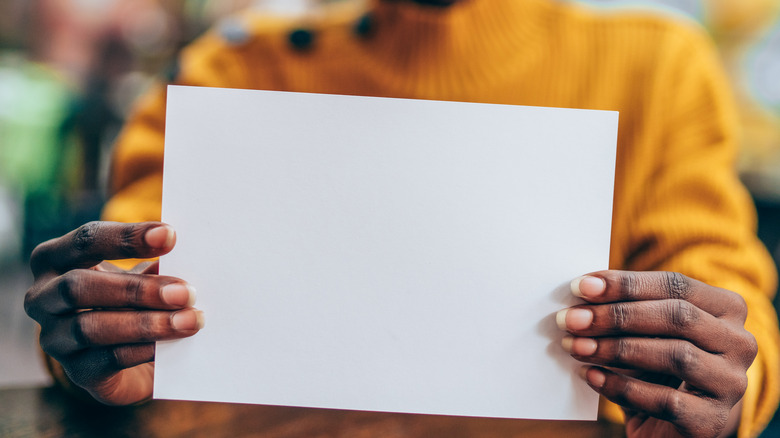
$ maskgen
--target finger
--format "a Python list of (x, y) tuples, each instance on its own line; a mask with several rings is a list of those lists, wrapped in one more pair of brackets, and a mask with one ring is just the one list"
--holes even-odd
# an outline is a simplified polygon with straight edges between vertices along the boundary
[(67, 358), (63, 363), (70, 370), (69, 377), (73, 382), (80, 386), (88, 386), (93, 382), (98, 381), (119, 371), (154, 361), (155, 355), (155, 344), (151, 343), (146, 344), (124, 345), (91, 349), (80, 351)]
[(110, 222), (90, 222), (62, 237), (50, 240), (38, 246), (31, 256), (31, 268), (36, 277), (49, 272), (61, 273), (73, 269), (93, 267), (104, 260), (114, 260), (130, 258), (150, 258), (159, 256), (170, 251), (175, 244), (175, 232), (170, 226), (156, 222), (129, 224)]
[(633, 378), (599, 367), (583, 367), (582, 376), (591, 387), (606, 398), (631, 412), (640, 412), (659, 419), (671, 422), (683, 436), (717, 436), (727, 422), (730, 408), (727, 404), (714, 403), (710, 400), (698, 397), (692, 394), (662, 385), (657, 385)]
[(126, 344), (138, 344), (190, 337), (204, 327), (203, 313), (192, 308), (174, 312), (150, 311), (90, 311), (79, 313), (70, 317), (60, 318), (42, 327), (40, 341), (42, 348), (56, 359), (66, 356), (85, 349)]
[(177, 278), (152, 275), (140, 275), (79, 269), (70, 271), (50, 281), (39, 292), (33, 292), (31, 299), (37, 303), (31, 316), (40, 321), (43, 313), (49, 315), (62, 315), (83, 309), (104, 308), (162, 309), (171, 310), (194, 306), (196, 292), (192, 286)]
[(597, 305), (584, 305), (562, 310), (555, 316), (560, 328), (580, 337), (593, 337), (639, 335), (676, 338), (688, 340), (709, 353), (724, 353), (731, 349), (734, 343), (728, 341), (741, 342), (736, 337), (745, 330), (735, 332), (731, 324), (716, 318), (686, 301), (676, 300), (626, 302)]
[(678, 273), (668, 272), (601, 271), (574, 279), (571, 284), (572, 293), (592, 303), (610, 303), (628, 301), (671, 300), (684, 300), (717, 317), (732, 315), (735, 320), (740, 320), (743, 324), (747, 314), (747, 308), (743, 298), (734, 292), (711, 286)]
[(107, 356), (112, 360), (108, 363), (117, 369), (122, 369), (131, 368), (146, 363), (154, 361), (155, 355), (155, 344), (151, 343), (146, 344), (130, 345), (124, 345), (116, 347), (108, 347), (111, 352), (110, 356)]
[(734, 367), (724, 356), (708, 354), (687, 341), (671, 339), (643, 338), (579, 338), (565, 337), (562, 343), (564, 348), (577, 360), (610, 367), (629, 369), (676, 377), (702, 392), (719, 399), (735, 402), (741, 398), (747, 386), (747, 378), (744, 368)]

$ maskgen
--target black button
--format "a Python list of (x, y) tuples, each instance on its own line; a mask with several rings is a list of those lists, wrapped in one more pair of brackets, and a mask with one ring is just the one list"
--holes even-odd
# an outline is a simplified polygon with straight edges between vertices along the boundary
[(373, 29), (373, 18), (371, 14), (365, 14), (356, 22), (354, 26), (354, 30), (355, 34), (365, 37), (370, 35)]
[(298, 29), (290, 33), (289, 40), (293, 47), (299, 50), (304, 50), (309, 48), (313, 45), (315, 38), (315, 34), (311, 31), (304, 29)]

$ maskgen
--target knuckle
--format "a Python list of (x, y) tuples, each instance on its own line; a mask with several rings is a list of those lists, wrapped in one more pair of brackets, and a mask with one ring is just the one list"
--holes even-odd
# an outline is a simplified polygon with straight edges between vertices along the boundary
[(84, 283), (83, 272), (79, 270), (73, 270), (67, 272), (60, 277), (57, 286), (57, 292), (60, 298), (67, 307), (71, 308), (75, 308), (77, 305), (79, 293)]
[(97, 221), (93, 221), (79, 227), (75, 232), (73, 239), (74, 248), (80, 251), (85, 251), (92, 247), (95, 243), (99, 235), (99, 231), (102, 226), (101, 222)]
[[(610, 400), (621, 406), (626, 407), (636, 406), (638, 400), (644, 392), (640, 382), (625, 376), (617, 376), (612, 384), (605, 385), (606, 390), (603, 394)], [(661, 411), (660, 407), (648, 406), (649, 411)]]
[(749, 380), (746, 373), (739, 373), (734, 379), (734, 384), (735, 392), (732, 396), (732, 401), (736, 402), (740, 400), (744, 395), (748, 388)]
[(633, 355), (633, 350), (632, 344), (623, 338), (620, 338), (615, 342), (614, 360), (617, 363), (621, 363), (625, 361), (630, 359)]
[(664, 286), (669, 299), (684, 300), (689, 299), (691, 292), (691, 286), (688, 277), (678, 272), (664, 272)]
[(104, 351), (104, 357), (103, 361), (105, 365), (108, 369), (114, 369), (116, 370), (124, 368), (123, 363), (123, 359), (119, 352), (119, 348), (106, 348)]
[(37, 245), (33, 250), (30, 256), (30, 265), (31, 269), (36, 276), (40, 273), (46, 271), (50, 264), (49, 257), (51, 244), (51, 240)]
[(39, 304), (38, 306), (39, 293), (33, 288), (29, 288), (25, 295), (23, 304), (24, 308), (26, 314), (37, 321), (39, 314)]
[(745, 372), (734, 372), (729, 374), (727, 384), (722, 385), (720, 393), (718, 395), (720, 400), (731, 405), (736, 404), (744, 395), (748, 386), (748, 378)]
[(754, 335), (744, 329), (736, 342), (737, 346), (733, 350), (742, 359), (741, 362), (745, 367), (749, 367), (755, 359), (759, 350), (759, 346)]
[(674, 390), (665, 391), (661, 399), (659, 417), (664, 420), (674, 422), (678, 420), (682, 414), (684, 410), (682, 405), (683, 403), (679, 392)]
[(628, 327), (630, 318), (630, 310), (629, 306), (623, 303), (618, 303), (613, 305), (609, 309), (609, 318), (613, 329), (617, 331), (624, 331)]
[(124, 256), (129, 258), (134, 257), (137, 253), (138, 242), (140, 241), (145, 230), (140, 227), (136, 224), (129, 224), (123, 228), (119, 235), (118, 244), (120, 251)]
[(127, 352), (127, 348), (117, 347), (107, 349), (107, 358), (108, 366), (114, 369), (122, 369), (126, 368), (126, 364), (129, 363), (129, 360)]
[(97, 319), (93, 312), (81, 312), (73, 320), (71, 327), (71, 335), (77, 346), (84, 347), (91, 345), (93, 342), (93, 333), (95, 333), (95, 329), (98, 324)]
[(114, 367), (117, 369), (123, 369), (131, 367), (135, 365), (153, 360), (155, 347), (151, 342), (146, 344), (125, 345), (112, 348), (114, 358)]
[(639, 284), (639, 278), (635, 272), (628, 271), (622, 273), (619, 280), (621, 289), (629, 298), (638, 296)]
[(752, 333), (745, 331), (746, 340), (747, 348), (746, 346), (748, 352), (751, 357), (751, 362), (757, 355), (759, 350), (759, 346), (756, 337)]
[(157, 340), (161, 328), (152, 315), (148, 312), (140, 312), (138, 320), (137, 329), (138, 340), (142, 342), (152, 342)]
[(689, 329), (695, 325), (699, 318), (696, 307), (686, 301), (680, 300), (671, 300), (669, 303), (669, 323), (672, 329), (676, 330), (678, 332)]
[(130, 305), (141, 303), (144, 295), (143, 293), (144, 279), (139, 275), (130, 275), (126, 284), (125, 285), (125, 299), (127, 304)]
[(732, 307), (735, 313), (743, 323), (747, 319), (748, 313), (748, 308), (747, 303), (743, 296), (733, 292), (730, 292), (731, 297), (732, 296), (734, 303), (731, 307)]
[(58, 355), (55, 348), (54, 337), (48, 327), (42, 325), (41, 332), (39, 338), (39, 344), (42, 350), (57, 360), (59, 355)]
[(673, 372), (675, 372), (679, 375), (683, 374), (693, 369), (698, 362), (698, 355), (695, 347), (689, 343), (681, 343), (672, 348), (671, 352), (668, 359), (670, 362), (670, 366)]

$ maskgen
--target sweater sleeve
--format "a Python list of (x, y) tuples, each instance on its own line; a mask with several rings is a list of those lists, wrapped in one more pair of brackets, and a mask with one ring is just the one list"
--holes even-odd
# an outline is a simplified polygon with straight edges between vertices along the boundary
[(777, 407), (780, 394), (780, 361), (778, 325), (771, 301), (776, 285), (775, 268), (766, 250), (758, 240), (755, 231), (756, 218), (750, 197), (737, 179), (734, 165), (736, 153), (737, 119), (727, 82), (716, 54), (704, 35), (692, 30), (683, 29), (668, 36), (667, 50), (660, 55), (658, 78), (647, 92), (652, 96), (642, 115), (645, 128), (653, 132), (650, 141), (632, 143), (619, 158), (624, 161), (619, 178), (625, 185), (616, 204), (611, 266), (615, 268), (639, 271), (676, 271), (709, 284), (739, 293), (746, 300), (749, 311), (746, 329), (756, 337), (759, 345), (759, 355), (748, 372), (749, 386), (743, 399), (744, 405), (739, 431), (739, 437), (755, 436), (765, 427)]

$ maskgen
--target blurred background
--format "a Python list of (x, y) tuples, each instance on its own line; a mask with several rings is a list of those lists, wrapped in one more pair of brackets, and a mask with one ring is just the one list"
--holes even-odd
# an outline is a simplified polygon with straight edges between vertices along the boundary
[[(363, 4), (363, 0), (0, 0), (0, 388), (48, 384), (48, 379), (37, 357), (35, 327), (22, 311), (23, 293), (31, 282), (25, 263), (29, 253), (38, 243), (64, 233), (85, 222), (97, 219), (106, 196), (108, 160), (114, 139), (134, 100), (155, 80), (162, 77), (181, 48), (211, 26), (243, 8), (251, 7), (273, 14), (297, 16), (324, 7), (350, 3)], [(743, 126), (739, 167), (743, 179), (753, 195), (760, 213), (760, 236), (777, 258), (780, 239), (780, 16), (780, 0), (580, 0), (599, 8), (649, 8), (703, 25), (716, 42), (738, 98)]]

